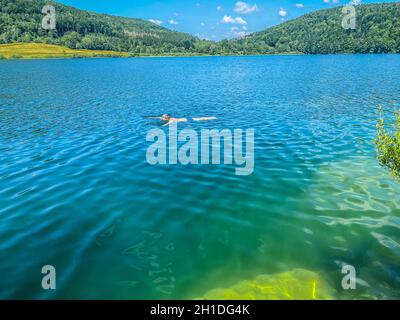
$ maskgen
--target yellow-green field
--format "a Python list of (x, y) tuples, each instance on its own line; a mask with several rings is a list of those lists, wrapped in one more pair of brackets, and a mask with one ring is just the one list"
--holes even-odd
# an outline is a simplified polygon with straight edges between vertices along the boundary
[(41, 43), (15, 43), (11, 44), (6, 44), (0, 45), (0, 58), (13, 59), (34, 59), (57, 58), (73, 58), (96, 57), (127, 57), (130, 55), (126, 53), (112, 51), (94, 50), (74, 50), (66, 47), (54, 45), (45, 44)]

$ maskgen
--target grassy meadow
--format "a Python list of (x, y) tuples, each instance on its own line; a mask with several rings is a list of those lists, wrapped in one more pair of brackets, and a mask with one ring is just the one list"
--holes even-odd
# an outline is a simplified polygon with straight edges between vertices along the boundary
[(0, 59), (37, 59), (60, 58), (74, 58), (97, 57), (128, 57), (129, 53), (111, 51), (97, 50), (76, 50), (61, 46), (41, 43), (13, 43), (11, 44), (6, 44), (0, 45)]

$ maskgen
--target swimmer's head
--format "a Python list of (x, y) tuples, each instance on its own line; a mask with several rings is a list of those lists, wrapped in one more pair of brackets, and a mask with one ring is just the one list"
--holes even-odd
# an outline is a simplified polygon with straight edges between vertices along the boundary
[(171, 117), (167, 114), (163, 114), (165, 115), (162, 115), (161, 119), (165, 121), (169, 121)]

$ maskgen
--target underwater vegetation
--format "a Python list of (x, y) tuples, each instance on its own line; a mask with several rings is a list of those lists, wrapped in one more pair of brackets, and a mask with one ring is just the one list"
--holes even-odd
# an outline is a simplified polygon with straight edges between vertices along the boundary
[(241, 281), (229, 288), (219, 288), (211, 290), (206, 293), (199, 299), (212, 300), (330, 300), (334, 299), (335, 290), (328, 285), (317, 273), (302, 269), (297, 269), (284, 273), (268, 275), (259, 275), (253, 280), (247, 280)]

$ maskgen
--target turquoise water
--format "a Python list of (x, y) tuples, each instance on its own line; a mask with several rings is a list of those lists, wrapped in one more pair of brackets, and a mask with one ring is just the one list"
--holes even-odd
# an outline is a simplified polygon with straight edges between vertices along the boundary
[[(337, 298), (400, 298), (400, 185), (376, 161), (373, 143), (377, 104), (389, 111), (400, 107), (400, 55), (291, 56), (117, 59), (18, 61), (0, 61), (0, 298), (52, 299), (192, 299), (218, 287), (227, 287), (262, 274), (271, 275), (301, 268), (316, 273), (328, 283)], [(164, 113), (180, 117), (217, 116), (218, 121), (182, 124), (182, 128), (255, 129), (255, 170), (251, 176), (237, 176), (231, 165), (201, 166), (166, 165), (150, 166), (146, 161), (146, 132), (159, 125), (144, 117)], [(344, 291), (341, 286), (341, 267), (346, 263), (356, 267), (358, 279), (357, 290)], [(49, 292), (41, 289), (41, 267), (50, 264), (57, 268), (57, 290)]]

